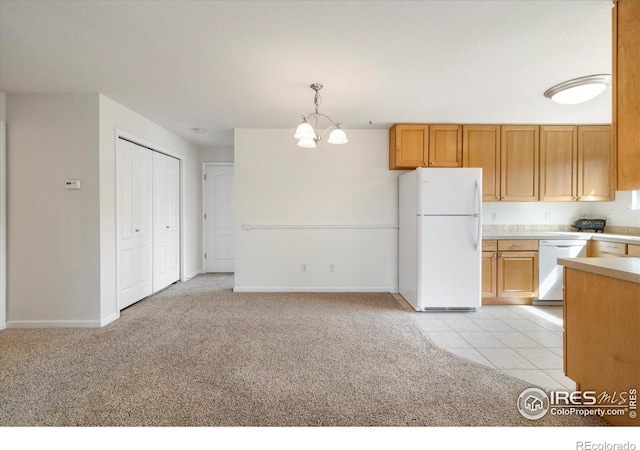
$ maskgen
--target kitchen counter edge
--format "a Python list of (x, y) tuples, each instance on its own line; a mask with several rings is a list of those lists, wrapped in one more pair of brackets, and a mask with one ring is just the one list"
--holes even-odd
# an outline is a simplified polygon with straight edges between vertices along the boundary
[(531, 239), (535, 240), (556, 239), (597, 240), (604, 240), (612, 242), (616, 242), (636, 245), (640, 244), (640, 236), (601, 233), (569, 232), (540, 232), (531, 231), (527, 232), (515, 232), (493, 233), (483, 233), (482, 240), (498, 240), (521, 239)]
[(592, 257), (588, 258), (570, 258), (566, 259), (562, 258), (558, 258), (558, 264), (568, 268), (574, 269), (609, 277), (640, 284), (640, 258), (610, 257)]

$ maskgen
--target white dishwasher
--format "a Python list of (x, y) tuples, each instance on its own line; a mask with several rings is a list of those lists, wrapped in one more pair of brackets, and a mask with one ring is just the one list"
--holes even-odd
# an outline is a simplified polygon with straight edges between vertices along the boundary
[(563, 267), (557, 264), (557, 258), (568, 258), (585, 257), (587, 241), (578, 239), (555, 239), (551, 240), (539, 240), (539, 294), (538, 298), (533, 300), (533, 304), (561, 304), (563, 297)]

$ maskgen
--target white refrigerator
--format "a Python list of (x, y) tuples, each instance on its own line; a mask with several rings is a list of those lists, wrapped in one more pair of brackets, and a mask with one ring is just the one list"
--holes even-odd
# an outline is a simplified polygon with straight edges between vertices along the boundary
[(481, 212), (482, 202), (482, 170), (478, 168), (420, 168), (399, 177), (399, 292), (416, 311), (445, 310), (477, 310), (481, 305), (481, 254), (482, 232)]

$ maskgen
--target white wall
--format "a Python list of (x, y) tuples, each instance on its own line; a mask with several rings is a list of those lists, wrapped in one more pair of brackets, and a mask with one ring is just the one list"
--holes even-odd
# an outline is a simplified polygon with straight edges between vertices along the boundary
[(483, 202), (483, 225), (570, 225), (584, 214), (589, 218), (607, 218), (607, 227), (640, 227), (640, 211), (630, 211), (631, 197), (631, 192), (615, 192), (615, 201), (607, 202)]
[[(291, 130), (235, 129), (235, 166), (236, 258), (235, 289), (239, 291), (397, 291), (397, 178), (401, 172), (388, 170), (388, 132), (384, 130), (346, 130), (350, 142), (345, 145), (331, 145), (322, 141), (317, 149), (302, 149), (296, 146)], [(242, 229), (242, 224), (290, 226), (284, 229)], [(335, 272), (329, 272), (329, 264), (335, 264)], [(301, 272), (301, 264), (306, 264), (307, 272)]]
[(201, 167), (199, 149), (178, 136), (125, 107), (100, 94), (99, 98), (100, 124), (99, 130), (100, 138), (100, 237), (101, 283), (101, 307), (100, 314), (101, 320), (105, 321), (117, 313), (116, 290), (116, 229), (115, 150), (116, 128), (162, 148), (181, 158), (184, 164), (182, 184), (184, 202), (182, 227), (184, 264), (183, 280), (201, 273), (200, 244), (201, 229), (200, 212), (201, 207), (200, 186)]
[[(7, 101), (8, 202), (7, 321), (9, 327), (103, 326), (118, 317), (116, 297), (115, 150), (116, 127), (170, 151), (183, 159), (184, 214), (183, 218), (184, 278), (200, 273), (200, 166), (199, 150), (179, 137), (102, 95), (96, 94), (9, 94)], [(81, 190), (66, 190), (63, 183), (67, 179), (81, 179)]]
[[(7, 320), (9, 326), (96, 326), (99, 318), (100, 292), (100, 246), (98, 146), (98, 96), (94, 94), (8, 94), (7, 99), (7, 134), (8, 172)], [(81, 190), (66, 190), (63, 183), (67, 179), (80, 179)]]
[(617, 191), (614, 202), (599, 202), (592, 204), (592, 208), (590, 212), (590, 217), (597, 218), (607, 218), (607, 226), (624, 227), (640, 227), (640, 211), (630, 209), (631, 203), (631, 191)]
[(200, 148), (200, 158), (201, 162), (234, 162), (234, 149), (226, 147), (220, 147), (218, 148)]

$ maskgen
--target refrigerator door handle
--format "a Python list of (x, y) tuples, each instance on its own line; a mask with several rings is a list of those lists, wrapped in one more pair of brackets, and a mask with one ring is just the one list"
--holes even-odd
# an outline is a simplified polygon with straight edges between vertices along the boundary
[(475, 246), (475, 250), (477, 250), (480, 244), (481, 238), (482, 224), (480, 211), (481, 199), (480, 190), (478, 180), (476, 180), (475, 184), (476, 196), (477, 194), (476, 212), (474, 215), (477, 221), (476, 238)]

